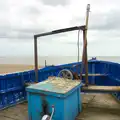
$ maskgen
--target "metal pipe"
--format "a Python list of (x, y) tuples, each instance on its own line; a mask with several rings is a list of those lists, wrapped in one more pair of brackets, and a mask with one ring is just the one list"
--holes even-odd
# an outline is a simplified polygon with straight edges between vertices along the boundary
[(35, 81), (38, 82), (38, 59), (37, 46), (37, 38), (40, 37), (49, 35), (63, 33), (64, 32), (68, 32), (76, 30), (85, 30), (85, 25), (81, 26), (79, 26), (67, 28), (55, 30), (53, 31), (40, 34), (38, 34), (34, 35), (34, 60), (35, 64), (34, 62), (35, 66)]
[(50, 32), (43, 33), (34, 35), (36, 37), (40, 37), (49, 35), (63, 33), (64, 32), (68, 32), (76, 30), (85, 30), (85, 25), (81, 26), (78, 26), (67, 28), (62, 29), (54, 30)]
[(35, 68), (35, 81), (38, 82), (38, 58), (37, 53), (38, 55), (37, 50), (37, 37), (34, 36), (34, 56)]
[(50, 120), (52, 120), (52, 118), (54, 114), (55, 109), (53, 105), (52, 108), (52, 112), (50, 118)]

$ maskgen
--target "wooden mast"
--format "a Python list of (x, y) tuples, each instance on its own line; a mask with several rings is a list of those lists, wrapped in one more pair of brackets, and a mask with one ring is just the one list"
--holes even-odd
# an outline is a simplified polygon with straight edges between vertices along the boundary
[(80, 79), (82, 79), (82, 75), (83, 67), (84, 65), (85, 71), (85, 84), (87, 87), (89, 83), (88, 80), (88, 64), (87, 51), (87, 37), (88, 23), (89, 16), (90, 8), (90, 4), (88, 4), (87, 7), (86, 15), (86, 19), (85, 30), (83, 30), (83, 41), (84, 45), (83, 46), (83, 50), (82, 61), (81, 70)]
[(87, 37), (88, 23), (89, 16), (90, 8), (90, 4), (87, 5), (86, 18), (86, 28), (83, 32), (83, 34), (85, 45), (85, 75), (86, 73), (85, 80), (85, 84), (87, 87), (89, 83), (88, 80), (88, 64), (87, 51)]

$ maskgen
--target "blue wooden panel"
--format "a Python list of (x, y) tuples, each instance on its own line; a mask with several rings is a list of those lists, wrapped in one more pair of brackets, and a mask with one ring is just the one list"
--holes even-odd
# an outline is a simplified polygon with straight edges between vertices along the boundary
[(10, 106), (18, 103), (25, 100), (26, 98), (26, 96), (25, 89), (21, 89), (21, 90), (14, 91), (5, 93), (4, 94), (0, 94), (0, 109), (6, 108)]
[[(34, 82), (35, 80), (35, 74), (34, 70), (29, 70), (31, 71), (26, 71), (18, 73), (14, 73), (6, 75), (0, 75), (0, 106), (4, 106), (2, 107), (0, 107), (1, 108), (5, 107), (10, 105), (8, 103), (12, 104), (13, 98), (16, 99), (17, 99), (17, 92), (21, 97), (19, 98), (26, 98), (26, 94), (24, 86), (24, 83), (29, 82)], [(106, 74), (108, 75), (107, 79), (106, 77), (98, 77), (100, 76), (94, 77), (96, 76), (89, 77), (89, 81), (91, 84), (102, 85), (110, 85), (108, 86), (116, 85), (120, 85), (120, 64), (111, 62), (102, 61), (94, 60), (90, 60), (88, 66), (88, 72), (93, 74), (95, 73)], [(64, 65), (50, 66), (44, 67), (46, 68), (39, 69), (39, 74), (38, 72), (39, 78), (39, 82), (43, 81), (49, 77), (50, 76), (57, 76), (60, 70), (61, 70), (66, 68), (75, 72), (80, 73), (77, 68), (78, 63), (76, 61), (75, 63), (65, 64)], [(120, 93), (116, 92), (115, 95), (118, 100), (120, 97)], [(79, 67), (81, 66), (81, 62), (79, 62)], [(83, 77), (83, 81), (84, 83), (84, 79)], [(21, 91), (21, 93), (18, 92)], [(84, 69), (83, 72), (84, 74)], [(11, 93), (13, 92), (14, 94)], [(14, 102), (15, 103), (18, 101)], [(16, 96), (15, 94), (16, 92)], [(25, 94), (22, 94), (23, 93)], [(11, 97), (12, 96), (14, 97)]]

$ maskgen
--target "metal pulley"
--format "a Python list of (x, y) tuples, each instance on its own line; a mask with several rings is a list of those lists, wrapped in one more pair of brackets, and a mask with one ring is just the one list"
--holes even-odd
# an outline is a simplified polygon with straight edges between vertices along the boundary
[(60, 77), (68, 79), (73, 79), (73, 75), (71, 71), (67, 69), (65, 69), (61, 70), (58, 74), (58, 77)]

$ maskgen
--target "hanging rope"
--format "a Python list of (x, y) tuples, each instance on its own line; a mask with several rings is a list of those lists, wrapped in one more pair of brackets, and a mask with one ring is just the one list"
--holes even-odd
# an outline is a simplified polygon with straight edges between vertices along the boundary
[[(80, 59), (79, 58), (80, 58), (80, 30), (78, 30), (78, 42), (77, 42), (77, 46), (78, 46), (78, 56), (77, 56), (77, 59), (78, 61), (77, 62), (78, 62), (77, 69), (78, 69), (78, 74), (80, 70), (80, 80), (82, 79), (82, 71), (83, 71), (83, 67), (84, 65), (83, 65), (84, 63), (83, 63), (83, 58), (82, 58), (81, 66), (79, 66), (80, 64), (79, 63), (80, 62)], [(84, 52), (84, 50), (83, 51)], [(83, 48), (84, 49), (84, 48)], [(83, 57), (83, 56), (82, 56)]]
[(78, 61), (77, 68), (77, 72), (79, 75), (80, 71), (79, 73), (80, 69), (79, 66), (80, 58), (79, 60), (80, 56), (80, 28), (78, 31), (78, 37), (77, 46), (78, 50), (77, 63)]
[(80, 34), (80, 30), (78, 30), (78, 40), (77, 44), (78, 48), (78, 58), (77, 59), (79, 63), (80, 50), (79, 52), (79, 41), (80, 43), (79, 38)]

